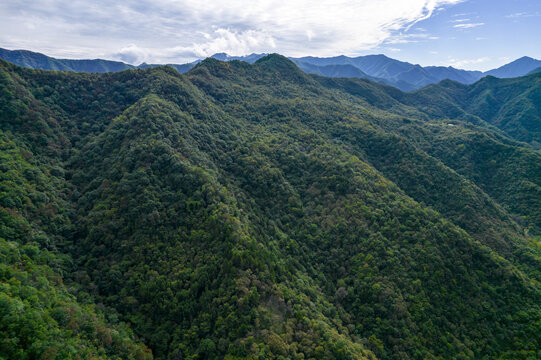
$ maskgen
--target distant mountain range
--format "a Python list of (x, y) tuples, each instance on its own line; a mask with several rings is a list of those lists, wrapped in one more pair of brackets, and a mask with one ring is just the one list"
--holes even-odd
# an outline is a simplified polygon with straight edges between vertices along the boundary
[[(355, 67), (361, 70), (370, 77), (377, 79), (376, 81), (394, 86), (406, 91), (414, 90), (433, 83), (437, 83), (442, 80), (449, 79), (461, 82), (466, 84), (473, 83), (484, 75), (478, 71), (471, 71), (461, 70), (450, 67), (438, 67), (436, 66), (424, 67), (396, 60), (383, 55), (369, 55), (353, 58), (345, 56), (340, 56), (328, 58), (307, 57), (292, 59), (300, 68), (304, 70), (307, 64), (319, 66), (327, 66), (333, 64), (345, 66), (350, 65)], [(339, 75), (335, 77), (343, 77)]]
[[(522, 76), (541, 70), (541, 61), (525, 56), (501, 67), (486, 72), (457, 69), (453, 67), (435, 66), (422, 66), (401, 61), (380, 54), (356, 57), (340, 56), (324, 58), (312, 57), (290, 58), (301, 70), (307, 73), (330, 77), (362, 78), (393, 86), (405, 91), (411, 91), (447, 79), (459, 82), (463, 84), (470, 84), (488, 75), (500, 78), (510, 78)], [(37, 69), (83, 72), (115, 72), (130, 69), (158, 67), (164, 64), (149, 64), (143, 63), (137, 66), (121, 62), (100, 59), (84, 60), (58, 59), (47, 56), (43, 54), (24, 50), (8, 50), (0, 48), (0, 58), (20, 66)], [(230, 56), (225, 53), (217, 53), (210, 57), (223, 61), (230, 61), (237, 60), (252, 63), (268, 54), (253, 54), (245, 56)], [(165, 64), (174, 68), (181, 73), (187, 72), (202, 60), (198, 60), (191, 63), (183, 64)]]
[(86, 60), (57, 59), (43, 54), (25, 50), (8, 50), (0, 48), (0, 58), (20, 66), (36, 69), (50, 70), (100, 73), (107, 72), (116, 72), (136, 68), (136, 66), (130, 65), (122, 62), (98, 59)]
[[(471, 84), (488, 75), (500, 78), (512, 78), (526, 75), (541, 67), (541, 60), (534, 59), (529, 57), (523, 57), (501, 67), (486, 72), (457, 69), (453, 67), (435, 66), (428, 66), (424, 67), (401, 61), (380, 54), (355, 57), (340, 56), (324, 58), (312, 57), (290, 58), (300, 69), (307, 73), (316, 74), (329, 77), (342, 77), (363, 78), (394, 86), (404, 91), (411, 91), (447, 79), (459, 82), (463, 84)], [(222, 61), (240, 60), (252, 63), (267, 54), (254, 54), (243, 57), (233, 57), (222, 53), (211, 56)]]

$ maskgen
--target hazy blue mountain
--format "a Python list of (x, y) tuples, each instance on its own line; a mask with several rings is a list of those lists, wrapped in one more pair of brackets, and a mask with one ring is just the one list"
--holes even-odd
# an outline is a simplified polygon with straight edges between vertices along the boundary
[[(307, 73), (330, 77), (346, 77), (367, 79), (396, 87), (403, 91), (412, 91), (447, 79), (466, 84), (471, 84), (487, 75), (503, 78), (523, 76), (541, 67), (541, 61), (527, 57), (521, 58), (499, 68), (486, 72), (462, 70), (451, 67), (435, 66), (422, 66), (390, 58), (383, 54), (354, 57), (340, 56), (323, 58), (310, 56), (298, 58), (290, 58), (301, 70)], [(161, 64), (142, 64), (137, 66), (121, 62), (98, 59), (82, 60), (56, 59), (39, 53), (23, 50), (8, 50), (0, 48), (0, 58), (20, 66), (37, 69), (85, 72), (113, 72), (139, 68), (143, 69), (161, 66)], [(225, 53), (216, 53), (210, 57), (222, 61), (238, 60), (250, 63), (254, 63), (268, 54), (252, 54), (244, 56), (231, 56)], [(181, 73), (185, 73), (203, 60), (197, 60), (191, 63), (183, 64), (166, 64)]]
[(526, 56), (518, 59), (501, 67), (485, 72), (484, 75), (489, 75), (494, 76), (500, 78), (511, 78), (516, 77), (523, 76), (529, 73), (537, 68), (541, 67), (541, 60), (534, 59)]
[(53, 58), (40, 53), (24, 50), (8, 50), (0, 48), (0, 58), (20, 66), (37, 69), (84, 72), (94, 72), (98, 73), (109, 72), (114, 72), (136, 68), (135, 66), (121, 62), (100, 59), (82, 60), (60, 59)]
[(539, 67), (535, 69), (530, 72), (529, 74), (533, 74), (539, 72), (541, 72), (541, 67)]
[(392, 80), (371, 76), (365, 73), (356, 66), (349, 64), (317, 65), (292, 59), (292, 60), (303, 72), (327, 77), (340, 78), (353, 78), (366, 79), (383, 84), (392, 86), (398, 88), (403, 91), (412, 91), (417, 89), (416, 86), (408, 82), (401, 80)]
[(181, 73), (184, 73), (188, 71), (193, 68), (196, 64), (197, 63), (189, 63), (185, 64), (168, 64), (168, 66), (172, 67)]
[(461, 70), (452, 67), (434, 66), (430, 66), (424, 67), (390, 58), (384, 55), (381, 54), (377, 55), (372, 55), (356, 57), (339, 56), (326, 58), (310, 57), (303, 57), (294, 60), (318, 66), (341, 65), (352, 65), (371, 77), (388, 80), (385, 83), (398, 87), (403, 90), (417, 89), (447, 79), (459, 82), (465, 84), (470, 84), (480, 79), (484, 76), (489, 75), (501, 78), (512, 78), (526, 75), (541, 67), (541, 60), (537, 60), (529, 57), (523, 57), (499, 68), (485, 72)]
[(343, 77), (366, 78), (372, 78), (358, 68), (352, 65), (348, 64), (336, 64), (320, 66), (306, 62), (298, 61), (293, 62), (303, 71), (307, 73), (314, 74), (331, 77)]
[(217, 53), (211, 56), (211, 58), (222, 61), (228, 61), (237, 60), (244, 61), (250, 63), (252, 63), (269, 54), (256, 54), (254, 53), (249, 55), (243, 56), (231, 56), (225, 53)]
[(390, 58), (384, 55), (381, 54), (377, 55), (372, 55), (356, 57), (339, 56), (326, 58), (310, 57), (305, 57), (294, 59), (296, 60), (320, 66), (340, 64), (340, 65), (351, 64), (370, 76), (389, 80), (395, 82), (399, 80), (405, 81), (420, 87), (446, 79), (452, 80), (466, 84), (472, 83), (487, 75), (503, 78), (517, 77), (526, 75), (536, 69), (541, 67), (541, 60), (534, 59), (526, 56), (516, 60), (499, 68), (485, 72), (462, 70), (451, 67), (435, 66), (430, 66), (424, 67)]
[[(231, 61), (236, 60), (253, 63), (267, 54), (254, 54), (243, 56), (231, 56), (225, 53), (217, 53), (209, 57), (222, 61)], [(204, 59), (199, 59), (190, 63), (180, 64), (165, 64), (175, 69), (182, 74), (188, 71)], [(163, 64), (151, 64), (143, 63), (136, 67), (138, 68), (145, 69), (149, 68), (153, 68), (163, 66)]]
[(395, 79), (399, 78), (399, 74), (419, 72), (420, 75), (427, 77), (427, 74), (422, 74), (423, 67), (417, 65), (413, 65), (409, 63), (393, 59), (381, 54), (377, 55), (371, 55), (352, 58), (351, 61), (358, 67), (370, 75), (390, 79), (395, 78)]
[(305, 57), (296, 60), (320, 66), (325, 66), (337, 64), (344, 65), (348, 64), (356, 67), (363, 72), (372, 77), (387, 80), (384, 83), (392, 85), (406, 91), (416, 89), (445, 79), (449, 79), (463, 83), (469, 84), (478, 80), (482, 77), (482, 73), (478, 71), (469, 71), (456, 69), (452, 67), (433, 66), (425, 67), (393, 59), (381, 54), (350, 58), (352, 57), (340, 56), (327, 58)]
[[(0, 48), (0, 59), (2, 59), (23, 67), (46, 70), (70, 71), (79, 72), (99, 73), (108, 72), (116, 72), (131, 69), (145, 69), (163, 66), (163, 64), (151, 64), (143, 63), (137, 66), (117, 61), (98, 59), (79, 60), (65, 59), (57, 59), (40, 53), (24, 50), (9, 50)], [(166, 65), (172, 67), (181, 73), (185, 73), (195, 66), (200, 60), (191, 63), (181, 64), (168, 64)]]
[[(199, 61), (183, 64), (167, 64), (167, 66), (169, 66), (175, 69), (180, 73), (185, 73), (194, 67)], [(140, 69), (145, 69), (159, 67), (164, 65), (161, 64), (151, 64), (143, 63), (136, 67)]]
[(447, 67), (439, 66), (428, 66), (423, 68), (428, 71), (433, 77), (443, 80), (444, 79), (448, 79), (467, 84), (473, 83), (481, 78), (484, 74), (480, 71), (472, 71), (457, 69), (451, 66)]
[[(394, 86), (404, 91), (409, 91), (419, 88), (410, 82), (403, 79), (389, 76), (383, 71), (381, 71), (383, 59), (393, 60), (382, 55), (374, 55), (370, 57), (380, 62), (379, 66), (363, 66), (358, 62), (364, 57), (352, 58), (342, 55), (337, 57), (322, 58), (309, 56), (300, 58), (289, 58), (293, 61), (305, 72), (317, 74), (332, 77), (346, 77), (365, 78), (385, 84)], [(345, 75), (348, 74), (355, 74), (352, 67), (359, 71), (358, 75)], [(326, 70), (325, 67), (337, 67), (332, 71)], [(403, 62), (396, 61), (396, 65)]]

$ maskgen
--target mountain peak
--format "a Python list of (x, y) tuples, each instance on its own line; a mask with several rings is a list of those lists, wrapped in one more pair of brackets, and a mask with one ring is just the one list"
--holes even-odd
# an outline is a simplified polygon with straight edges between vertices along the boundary
[(236, 56), (230, 55), (224, 52), (220, 52), (222, 53), (217, 53), (209, 57), (222, 61), (230, 61), (237, 60), (246, 62), (251, 63), (253, 63), (268, 54), (260, 53), (261, 54), (254, 53), (247, 55), (240, 56)]
[(307, 82), (308, 76), (297, 67), (294, 62), (287, 58), (281, 55), (274, 53), (265, 56), (256, 61), (254, 65), (260, 68), (265, 72), (274, 76), (278, 75), (280, 77), (286, 78), (290, 80), (301, 82)]
[(293, 64), (294, 66), (293, 62), (286, 57), (282, 55), (276, 53), (272, 53), (264, 56), (257, 60), (256, 63), (260, 63), (271, 62), (280, 63), (280, 62)]
[(229, 55), (227, 53), (223, 52), (219, 53), (216, 53), (209, 57), (211, 58), (222, 61), (226, 61), (229, 57)]
[(202, 69), (206, 69), (215, 75), (222, 71), (226, 68), (228, 67), (227, 62), (223, 60), (220, 60), (214, 57), (208, 57), (203, 60), (199, 62), (194, 66), (192, 70), (194, 71)]
[(274, 53), (265, 56), (257, 60), (254, 64), (259, 65), (269, 65), (277, 69), (288, 69), (298, 71), (299, 69), (291, 60), (284, 56), (279, 54)]
[(527, 74), (533, 70), (541, 66), (541, 61), (527, 56), (522, 57), (517, 59), (496, 69), (491, 70), (485, 73), (487, 75), (491, 75), (500, 78), (506, 78), (517, 77), (522, 76)]
[(373, 55), (369, 55), (361, 56), (357, 57), (357, 59), (368, 58), (377, 59), (381, 59), (388, 60), (399, 61), (394, 59), (393, 59), (383, 54), (371, 54)]

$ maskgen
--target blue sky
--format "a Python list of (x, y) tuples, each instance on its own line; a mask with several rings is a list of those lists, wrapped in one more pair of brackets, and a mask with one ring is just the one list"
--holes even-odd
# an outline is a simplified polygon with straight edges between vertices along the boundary
[[(480, 70), (487, 70), (524, 56), (528, 56), (541, 59), (541, 0), (471, 0), (442, 8), (427, 19), (414, 25), (407, 31), (402, 31), (371, 51), (378, 51), (399, 59), (423, 65), (451, 65), (461, 68)], [(425, 37), (417, 38), (411, 35), (428, 33), (432, 39)], [(401, 39), (411, 42), (400, 43)]]
[(191, 0), (92, 0), (1, 0), (0, 5), (0, 47), (11, 49), (27, 49), (62, 58), (97, 58), (116, 59), (131, 63), (184, 63), (220, 52), (236, 55), (277, 52), (289, 56), (330, 56), (343, 54), (351, 56), (382, 53), (394, 58), (424, 65), (452, 65), (460, 68), (483, 70), (494, 68), (522, 56), (530, 56), (541, 60), (541, 0), (321, 0), (316, 2), (311, 0), (215, 0), (211, 1)]

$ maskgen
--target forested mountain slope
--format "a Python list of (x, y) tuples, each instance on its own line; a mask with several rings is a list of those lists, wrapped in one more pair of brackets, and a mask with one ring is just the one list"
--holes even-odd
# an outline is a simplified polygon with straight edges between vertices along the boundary
[[(406, 102), (425, 109), (429, 115), (440, 117), (476, 117), (502, 130), (511, 137), (517, 140), (529, 143), (535, 148), (541, 149), (541, 73), (535, 73), (527, 76), (511, 79), (499, 79), (492, 77), (486, 77), (474, 84), (466, 86), (448, 81), (422, 89), (410, 97)], [(475, 118), (470, 120), (475, 122)]]
[[(439, 116), (420, 104), (429, 100), (429, 93), (409, 94), (364, 80), (334, 79), (306, 75), (284, 57), (270, 54), (253, 64), (206, 59), (184, 75), (166, 67), (107, 74), (64, 73), (28, 70), (0, 61), (0, 117), (3, 142), (0, 193), (2, 260), (0, 334), (0, 356), (11, 358), (109, 358), (208, 359), (469, 359), (473, 358), (536, 359), (541, 355), (541, 310), (539, 224), (534, 216), (539, 209), (540, 153), (477, 116)], [(516, 199), (499, 196), (497, 180), (512, 186)], [(36, 332), (26, 332), (27, 324), (36, 324)], [(482, 161), (473, 156), (483, 150)], [(507, 178), (495, 175), (504, 170)]]
[[(396, 115), (392, 117), (386, 116), (386, 122), (378, 121), (378, 125), (390, 131), (403, 135), (454, 170), (465, 176), (514, 214), (521, 216), (526, 222), (526, 226), (538, 233), (541, 227), (541, 208), (538, 204), (541, 198), (539, 156), (539, 130), (541, 126), (541, 102), (536, 100), (540, 91), (540, 73), (514, 79), (498, 79), (489, 76), (469, 86), (447, 80), (437, 85), (432, 85), (413, 93), (403, 93), (391, 87), (383, 87), (363, 80), (318, 78), (323, 85), (329, 88), (342, 90), (353, 96)], [(530, 145), (519, 143), (515, 140), (528, 141)], [(426, 119), (421, 125), (415, 118)], [(491, 106), (485, 102), (490, 98)]]

